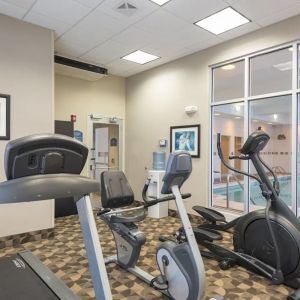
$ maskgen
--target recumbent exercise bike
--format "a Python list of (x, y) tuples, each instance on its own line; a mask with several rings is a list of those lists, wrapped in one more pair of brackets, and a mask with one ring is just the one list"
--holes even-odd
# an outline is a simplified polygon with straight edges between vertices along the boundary
[[(117, 250), (117, 254), (105, 259), (105, 263), (115, 263), (144, 281), (170, 298), (178, 300), (199, 300), (203, 298), (205, 286), (205, 272), (203, 263), (197, 243), (182, 199), (192, 196), (189, 194), (181, 195), (180, 188), (190, 175), (192, 170), (191, 156), (187, 152), (170, 153), (165, 175), (163, 181), (162, 194), (172, 194), (166, 197), (153, 199), (146, 196), (149, 181), (147, 181), (143, 190), (143, 195), (144, 205), (137, 207), (121, 209), (121, 208), (132, 204), (134, 200), (134, 194), (123, 172), (119, 171), (106, 171), (101, 174), (101, 199), (103, 208), (99, 211), (98, 216), (105, 221), (113, 233)], [(186, 242), (182, 243), (178, 243), (171, 241), (167, 241), (160, 244), (156, 251), (156, 258), (160, 271), (161, 275), (157, 277), (152, 276), (136, 266), (142, 246), (146, 240), (145, 234), (140, 231), (135, 223), (145, 219), (145, 208), (158, 203), (171, 200), (175, 200), (185, 233), (186, 237)]]

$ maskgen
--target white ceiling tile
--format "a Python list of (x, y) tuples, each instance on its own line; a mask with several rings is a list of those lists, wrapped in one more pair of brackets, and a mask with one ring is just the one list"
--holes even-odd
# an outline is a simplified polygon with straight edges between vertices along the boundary
[(226, 40), (232, 39), (243, 35), (256, 30), (260, 28), (261, 27), (257, 24), (253, 22), (250, 22), (241, 26), (225, 32), (217, 36), (221, 38), (221, 39)]
[(86, 17), (69, 31), (61, 37), (64, 41), (68, 41), (73, 44), (79, 43), (82, 44), (84, 43), (88, 51), (89, 50), (109, 39), (114, 35), (126, 28), (126, 25), (115, 19), (97, 11), (94, 11)]
[(298, 0), (250, 0), (252, 1), (246, 0), (241, 0), (236, 3), (233, 6), (237, 11), (243, 14), (243, 15), (251, 20), (255, 21), (264, 18), (268, 16), (272, 16), (274, 13), (279, 12), (283, 9), (291, 6), (296, 4)]
[(105, 65), (105, 66), (108, 70), (108, 72), (112, 74), (116, 74), (120, 72), (123, 72), (128, 71), (134, 69), (139, 69), (141, 66), (133, 62), (128, 61), (120, 59), (116, 59), (118, 60), (113, 61), (108, 64)]
[(73, 0), (81, 4), (91, 8), (95, 8), (96, 7), (104, 1), (105, 0)]
[(62, 39), (60, 39), (55, 42), (55, 52), (67, 57), (71, 56), (74, 57), (78, 57), (80, 56), (88, 50), (88, 49), (85, 44), (85, 43), (76, 42), (72, 43), (70, 41), (66, 41)]
[(291, 6), (281, 10), (277, 12), (272, 14), (273, 15), (268, 15), (262, 18), (257, 20), (256, 23), (263, 26), (267, 26), (271, 24), (275, 23), (293, 16), (300, 14), (300, 2), (297, 3)]
[(221, 43), (222, 42), (224, 41), (220, 39), (220, 38), (216, 36), (200, 42), (188, 46), (190, 47), (187, 47), (195, 52), (211, 47)]
[[(160, 61), (165, 60), (169, 60), (176, 57), (183, 56), (190, 50), (184, 47), (180, 47), (175, 43), (166, 43), (162, 42), (159, 44), (154, 43), (151, 45), (146, 46), (141, 49), (142, 50), (146, 52), (160, 57)], [(159, 63), (159, 60), (157, 60), (156, 63)]]
[(165, 5), (164, 8), (174, 14), (188, 21), (189, 22), (193, 23), (202, 19), (228, 6), (224, 1), (220, 0), (211, 0), (207, 1), (197, 0), (184, 0), (186, 1), (178, 0), (172, 0)]
[(32, 11), (35, 12), (40, 13), (47, 16), (58, 19), (66, 23), (73, 24), (77, 22), (86, 15), (91, 9), (79, 3), (72, 0), (50, 0), (52, 1), (46, 0), (38, 0), (34, 6), (33, 5)]
[(189, 48), (190, 45), (194, 45), (196, 43), (200, 43), (205, 40), (206, 40), (216, 36), (213, 34), (203, 29), (198, 27), (193, 24), (188, 24), (183, 27), (175, 32), (166, 36), (162, 36), (158, 35), (156, 41), (154, 41), (158, 44), (163, 43), (167, 43), (171, 46), (184, 47)]
[(68, 29), (69, 29), (71, 25), (63, 22), (54, 18), (30, 11), (26, 16), (24, 19), (26, 21), (43, 27), (54, 30), (55, 31), (55, 35), (58, 36), (62, 34)]
[(3, 2), (6, 2), (13, 5), (23, 8), (28, 9), (32, 6), (35, 1), (36, 0), (3, 0)]
[(26, 13), (27, 9), (23, 8), (20, 7), (9, 3), (4, 1), (0, 0), (0, 13), (5, 15), (10, 16), (12, 17), (21, 19), (24, 15)]
[(117, 59), (119, 59), (123, 56), (134, 50), (129, 46), (125, 46), (117, 42), (112, 41), (108, 41), (104, 43), (83, 55), (82, 58), (90, 60), (96, 62), (104, 64), (106, 64)]
[(101, 11), (107, 14), (128, 24), (132, 24), (142, 19), (156, 10), (160, 8), (152, 2), (148, 0), (129, 0), (128, 2), (132, 5), (136, 7), (137, 7), (137, 9), (133, 14), (129, 15), (120, 12), (117, 8), (118, 7), (126, 1), (122, 0), (105, 0), (98, 8), (97, 6), (97, 10)]
[(223, 1), (231, 5), (241, 0), (225, 0)]
[(140, 21), (135, 24), (135, 27), (139, 28), (139, 29), (157, 34), (163, 35), (167, 36), (171, 34), (176, 34), (176, 32), (187, 25), (187, 23), (181, 19), (163, 10), (157, 10), (152, 14)]
[(157, 36), (154, 34), (144, 31), (137, 29), (132, 26), (115, 36), (112, 40), (120, 43), (123, 45), (129, 45), (135, 49), (137, 50), (138, 49), (148, 44), (157, 40)]

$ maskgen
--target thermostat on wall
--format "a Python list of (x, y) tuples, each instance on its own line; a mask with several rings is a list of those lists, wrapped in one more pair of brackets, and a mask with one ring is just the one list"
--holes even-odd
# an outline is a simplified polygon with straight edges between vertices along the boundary
[(159, 146), (162, 147), (167, 147), (167, 139), (160, 139), (159, 142)]

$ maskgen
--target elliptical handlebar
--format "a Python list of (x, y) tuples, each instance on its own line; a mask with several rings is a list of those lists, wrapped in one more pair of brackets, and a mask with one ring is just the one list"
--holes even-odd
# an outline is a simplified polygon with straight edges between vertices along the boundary
[[(142, 198), (144, 202), (145, 202), (144, 207), (147, 208), (151, 206), (155, 205), (159, 203), (168, 201), (173, 200), (175, 200), (175, 196), (173, 195), (163, 197), (159, 198), (151, 197), (151, 198), (147, 196), (147, 193), (151, 179), (149, 178), (148, 177), (142, 191)], [(182, 199), (186, 199), (191, 197), (191, 193), (184, 193), (186, 194), (181, 194)]]
[[(221, 147), (221, 134), (219, 133), (217, 133), (217, 144), (218, 156), (219, 156), (221, 161), (228, 169), (232, 171), (249, 177), (257, 181), (261, 184), (263, 183), (257, 176), (250, 174), (246, 172), (241, 171), (236, 169), (231, 166), (225, 161)], [(229, 159), (235, 159), (246, 160), (250, 159), (250, 157), (241, 155), (239, 156), (229, 156)]]
[(264, 160), (263, 160), (259, 154), (257, 156), (259, 160), (266, 169), (270, 172), (273, 177), (274, 181), (273, 182), (273, 186), (275, 190), (278, 195), (280, 194), (280, 186), (278, 178), (276, 174), (272, 169), (272, 168), (268, 166)]

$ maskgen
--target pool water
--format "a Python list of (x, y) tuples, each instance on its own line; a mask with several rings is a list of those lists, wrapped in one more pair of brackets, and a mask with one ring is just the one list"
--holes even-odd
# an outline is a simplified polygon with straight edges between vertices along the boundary
[[(278, 178), (280, 185), (280, 198), (288, 205), (292, 205), (291, 192), (291, 176), (285, 176)], [(261, 206), (265, 206), (266, 202), (265, 198), (261, 194), (261, 190), (257, 182), (250, 182), (250, 204)], [(243, 194), (244, 192), (242, 188), (237, 184), (233, 184), (228, 187), (228, 193), (229, 201), (240, 202), (240, 203), (244, 202), (243, 198), (244, 198)], [(221, 196), (226, 199), (227, 192), (227, 188), (223, 186), (224, 187), (217, 187), (213, 189), (214, 196)]]

